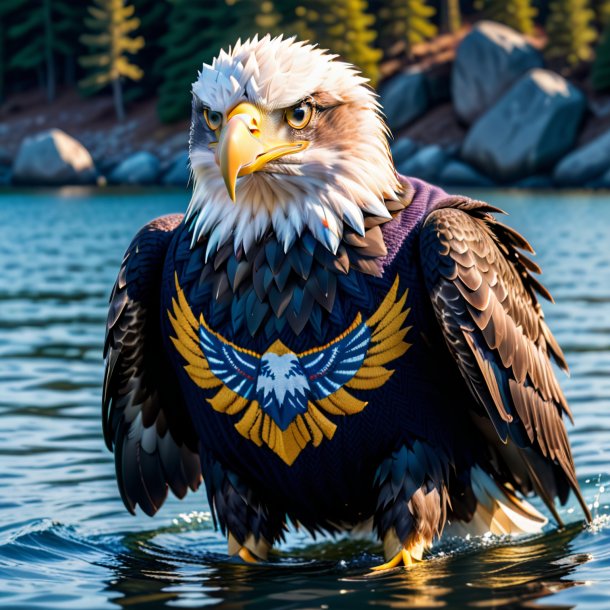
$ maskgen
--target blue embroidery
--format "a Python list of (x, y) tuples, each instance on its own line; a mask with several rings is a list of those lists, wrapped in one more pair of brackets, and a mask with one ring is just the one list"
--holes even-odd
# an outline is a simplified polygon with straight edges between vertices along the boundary
[(238, 349), (210, 331), (202, 324), (199, 329), (200, 343), (204, 355), (213, 374), (231, 390), (246, 399), (256, 399), (264, 413), (269, 415), (282, 431), (286, 430), (298, 415), (306, 413), (311, 399), (322, 399), (337, 391), (357, 373), (365, 359), (371, 338), (371, 330), (363, 321), (343, 337), (323, 348), (309, 351), (299, 355), (276, 343), (261, 356)]

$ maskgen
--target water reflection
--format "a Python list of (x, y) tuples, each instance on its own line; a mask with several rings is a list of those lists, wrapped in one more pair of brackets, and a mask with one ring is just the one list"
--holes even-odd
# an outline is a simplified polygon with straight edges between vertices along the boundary
[[(471, 543), (447, 555), (440, 549), (433, 558), (408, 570), (396, 569), (387, 574), (368, 576), (368, 567), (380, 557), (365, 550), (349, 562), (319, 561), (315, 552), (320, 546), (314, 545), (303, 550), (299, 562), (278, 561), (269, 565), (249, 567), (233, 563), (221, 554), (199, 552), (192, 556), (170, 554), (164, 555), (150, 543), (156, 537), (153, 532), (124, 540), (125, 550), (115, 556), (119, 563), (112, 566), (113, 576), (105, 587), (114, 603), (123, 607), (150, 607), (150, 603), (186, 607), (223, 604), (223, 608), (251, 610), (266, 608), (354, 608), (358, 604), (393, 608), (536, 607), (535, 600), (586, 583), (573, 577), (577, 567), (591, 561), (592, 555), (575, 551), (575, 541), (582, 532), (580, 525), (520, 543), (507, 545), (494, 541)], [(333, 547), (344, 557), (355, 557), (348, 552), (351, 543), (338, 542)], [(569, 603), (549, 606), (546, 602), (543, 607), (570, 608)], [(484, 547), (477, 550), (469, 548), (478, 544)]]

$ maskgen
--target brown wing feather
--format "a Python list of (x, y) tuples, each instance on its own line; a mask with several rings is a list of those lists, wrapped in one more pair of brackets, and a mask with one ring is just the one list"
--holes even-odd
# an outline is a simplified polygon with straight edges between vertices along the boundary
[(109, 449), (114, 450), (117, 476), (121, 497), (131, 513), (137, 504), (149, 515), (154, 514), (164, 502), (169, 486), (177, 497), (183, 497), (189, 488), (196, 490), (202, 480), (198, 452), (198, 441), (189, 415), (183, 403), (177, 381), (164, 355), (161, 342), (159, 305), (162, 269), (168, 244), (182, 217), (176, 215), (160, 218), (146, 225), (134, 239), (125, 256), (110, 299), (104, 354), (106, 361), (102, 403), (104, 436)]
[[(551, 358), (567, 372), (566, 359), (545, 321), (537, 294), (550, 298), (548, 292), (529, 274), (540, 270), (521, 250), (534, 252), (528, 242), (515, 231), (497, 222), (491, 213), (500, 211), (476, 201), (454, 199), (447, 201), (428, 216), (422, 228), (420, 242), (424, 274), (435, 312), (440, 323), (448, 346), (480, 406), (484, 408), (502, 441), (510, 439), (524, 450), (524, 461), (532, 448), (555, 466), (555, 476), (563, 477), (575, 492), (586, 514), (590, 517), (579, 490), (562, 413), (571, 418), (569, 407), (553, 371)], [(562, 485), (549, 481), (549, 488), (560, 489)]]

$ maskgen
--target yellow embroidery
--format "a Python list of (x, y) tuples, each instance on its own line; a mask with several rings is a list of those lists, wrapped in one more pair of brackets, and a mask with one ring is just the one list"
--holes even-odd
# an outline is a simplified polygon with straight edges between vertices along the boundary
[[(357, 414), (366, 407), (368, 403), (353, 396), (346, 388), (358, 390), (372, 390), (383, 386), (393, 373), (386, 365), (402, 356), (412, 345), (404, 340), (411, 327), (403, 326), (411, 310), (405, 307), (408, 291), (398, 298), (398, 276), (387, 295), (374, 313), (365, 323), (370, 328), (370, 338), (368, 348), (361, 365), (352, 378), (334, 392), (323, 398), (308, 400), (307, 411), (297, 415), (284, 431), (262, 409), (257, 401), (242, 397), (225, 385), (212, 371), (200, 345), (199, 330), (201, 326), (224, 345), (229, 346), (238, 353), (260, 358), (259, 354), (231, 343), (209, 327), (202, 315), (197, 323), (176, 277), (176, 297), (172, 299), (172, 311), (167, 312), (175, 335), (170, 338), (185, 362), (185, 370), (196, 385), (207, 390), (219, 388), (207, 401), (215, 411), (231, 416), (242, 415), (234, 426), (239, 433), (259, 446), (266, 445), (288, 465), (292, 465), (304, 448), (310, 443), (316, 448), (325, 439), (333, 439), (337, 426), (326, 415), (341, 416)], [(294, 355), (298, 358), (326, 351), (363, 323), (359, 313), (352, 324), (340, 335), (325, 345)], [(267, 352), (281, 356), (293, 353), (278, 339)]]

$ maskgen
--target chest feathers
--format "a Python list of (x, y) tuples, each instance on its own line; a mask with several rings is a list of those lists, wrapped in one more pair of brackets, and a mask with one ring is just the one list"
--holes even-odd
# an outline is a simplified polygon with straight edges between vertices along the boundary
[[(319, 341), (326, 339), (324, 329), (329, 324), (342, 329), (353, 320), (337, 295), (342, 291), (352, 304), (355, 299), (364, 306), (372, 298), (364, 276), (381, 276), (380, 260), (387, 252), (381, 227), (388, 219), (365, 214), (365, 233), (361, 235), (344, 225), (342, 237), (334, 253), (306, 228), (286, 252), (272, 229), (259, 240), (246, 247), (242, 244), (236, 248), (231, 239), (216, 249), (211, 247), (206, 237), (201, 237), (188, 252), (188, 263), (180, 278), (192, 287), (187, 294), (191, 303), (205, 303), (208, 308), (206, 319), (213, 329), (228, 327), (232, 336), (243, 334), (255, 338), (261, 334), (268, 338), (279, 335), (288, 328), (297, 338), (305, 330)], [(388, 210), (394, 215), (409, 206), (410, 197), (406, 196), (399, 201), (387, 202)]]

